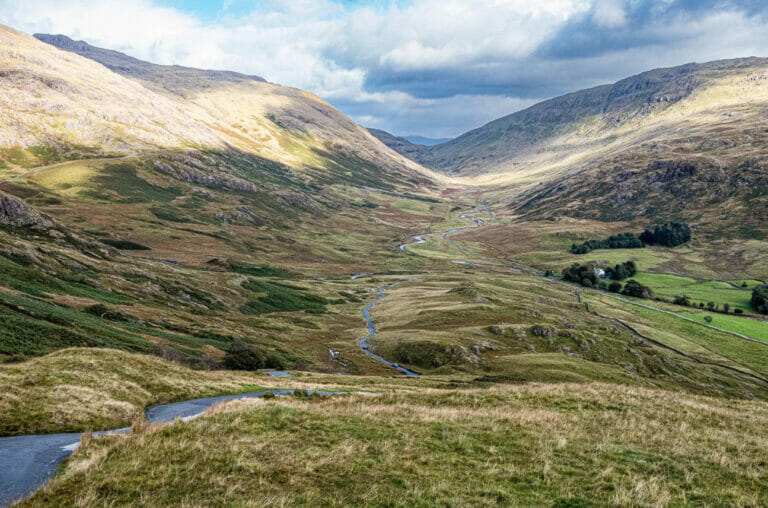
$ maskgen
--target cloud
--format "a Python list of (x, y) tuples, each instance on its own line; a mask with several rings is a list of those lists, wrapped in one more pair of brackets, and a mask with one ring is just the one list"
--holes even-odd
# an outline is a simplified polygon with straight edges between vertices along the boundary
[(623, 27), (626, 23), (626, 14), (623, 7), (623, 2), (620, 0), (598, 0), (595, 4), (593, 9), (592, 16), (594, 23), (601, 27), (612, 28)]
[(360, 121), (401, 134), (418, 133), (438, 137), (455, 135), (541, 99), (618, 79), (658, 66), (760, 54), (768, 44), (768, 9), (763, 0), (441, 0), (376, 1), (290, 0), (220, 0), (208, 18), (201, 12), (179, 10), (185, 0), (174, 0), (168, 8), (169, 0), (68, 0), (0, 0), (0, 22), (31, 32), (61, 33), (153, 62), (233, 70), (262, 76), (271, 81), (311, 90)]

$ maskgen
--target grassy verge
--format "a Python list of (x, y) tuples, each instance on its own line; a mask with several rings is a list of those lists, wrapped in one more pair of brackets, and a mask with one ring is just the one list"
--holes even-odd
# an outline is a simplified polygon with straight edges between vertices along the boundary
[(768, 503), (768, 473), (764, 465), (765, 436), (753, 430), (768, 425), (768, 403), (720, 399), (606, 384), (572, 385), (530, 385), (458, 390), (412, 389), (394, 391), (375, 397), (358, 395), (322, 400), (283, 399), (236, 402), (213, 409), (208, 417), (161, 427), (143, 426), (133, 435), (91, 440), (69, 460), (60, 476), (21, 506), (186, 505), (280, 506), (480, 506), (513, 505), (575, 506), (626, 505), (759, 505)]
[(258, 384), (266, 379), (262, 375), (245, 373), (195, 371), (156, 357), (106, 349), (65, 349), (46, 356), (18, 364), (0, 366), (0, 435), (14, 435), (118, 428), (127, 425), (149, 405), (199, 397), (259, 390)]

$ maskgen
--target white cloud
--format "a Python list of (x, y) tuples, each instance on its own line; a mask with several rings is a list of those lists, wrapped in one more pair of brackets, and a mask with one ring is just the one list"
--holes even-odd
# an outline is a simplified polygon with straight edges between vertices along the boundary
[[(435, 136), (453, 135), (542, 97), (614, 79), (655, 66), (760, 53), (768, 44), (766, 22), (735, 9), (700, 13), (672, 12), (678, 4), (672, 0), (417, 0), (356, 8), (331, 0), (265, 0), (253, 3), (256, 10), (236, 17), (230, 2), (223, 2), (216, 19), (202, 20), (176, 9), (161, 7), (149, 0), (0, 0), (0, 22), (28, 32), (61, 33), (153, 62), (233, 70), (262, 76), (271, 81), (312, 91), (338, 105), (362, 122), (380, 118), (380, 124), (399, 133), (422, 133)], [(560, 53), (576, 44), (587, 44), (583, 54), (542, 56), (540, 50), (553, 40), (560, 40)], [(605, 30), (603, 37), (631, 34), (635, 45), (601, 48), (602, 39), (589, 31)], [(645, 5), (654, 22), (632, 27), (630, 12)], [(590, 21), (591, 25), (572, 42), (567, 36), (574, 23)]]
[(626, 15), (623, 4), (623, 0), (598, 0), (593, 7), (592, 18), (598, 26), (610, 28), (617, 28), (626, 25)]

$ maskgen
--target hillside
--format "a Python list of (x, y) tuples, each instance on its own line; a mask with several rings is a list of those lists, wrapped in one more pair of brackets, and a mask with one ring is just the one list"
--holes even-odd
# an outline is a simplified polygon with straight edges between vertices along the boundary
[[(220, 364), (227, 345), (237, 337), (287, 354), (287, 361), (309, 364), (320, 360), (310, 349), (326, 350), (324, 342), (345, 321), (326, 314), (334, 305), (354, 307), (359, 298), (339, 287), (323, 291), (312, 277), (361, 272), (383, 261), (399, 239), (424, 222), (443, 222), (449, 206), (437, 199), (441, 178), (389, 150), (354, 122), (312, 94), (232, 73), (158, 66), (81, 44), (90, 54), (110, 57), (126, 74), (121, 75), (91, 60), (3, 26), (0, 30), (0, 207), (0, 308), (4, 332), (0, 342), (0, 358), (18, 360), (72, 346), (109, 347), (164, 356), (196, 366)], [(281, 310), (303, 315), (304, 308), (316, 310), (307, 320), (291, 314), (283, 320), (255, 322), (257, 316)], [(315, 342), (315, 346), (290, 345), (280, 339), (287, 334), (294, 340)], [(248, 303), (266, 300), (265, 286), (278, 307)], [(290, 289), (263, 281), (292, 279)]]
[(768, 162), (764, 153), (768, 142), (768, 59), (747, 58), (711, 62), (650, 71), (621, 81), (555, 98), (499, 119), (446, 143), (431, 147), (420, 147), (381, 137), (386, 144), (426, 166), (463, 178), (468, 183), (486, 185), (490, 199), (507, 203), (509, 214), (531, 221), (563, 216), (606, 222), (624, 221), (645, 223), (684, 220), (694, 224), (709, 239), (763, 239), (768, 232)]
[[(746, 59), (660, 70), (548, 101), (444, 144), (426, 148), (382, 131), (366, 130), (313, 94), (234, 72), (157, 65), (61, 36), (28, 35), (0, 26), (0, 506), (29, 494), (21, 506), (389, 505), (758, 505), (766, 503), (765, 440), (755, 429), (768, 422), (768, 322), (753, 294), (761, 294), (768, 270), (768, 158), (768, 60)], [(604, 239), (664, 221), (685, 221), (692, 227), (673, 226), (679, 241), (621, 248)], [(588, 252), (571, 252), (572, 244), (592, 241)], [(450, 176), (425, 168), (410, 157), (449, 172)], [(149, 406), (184, 400), (173, 410)], [(117, 433), (90, 432), (125, 427)]]
[(498, 119), (446, 143), (421, 149), (416, 159), (428, 166), (451, 174), (470, 175), (524, 170), (546, 164), (563, 165), (563, 160), (589, 156), (604, 148), (617, 147), (627, 138), (640, 139), (640, 130), (644, 136), (670, 133), (685, 117), (684, 112), (709, 112), (713, 109), (735, 106), (740, 103), (763, 103), (765, 96), (765, 86), (759, 77), (768, 65), (767, 59), (749, 58), (688, 65), (650, 71), (624, 79), (612, 85), (605, 85), (572, 93), (542, 102), (522, 111)]

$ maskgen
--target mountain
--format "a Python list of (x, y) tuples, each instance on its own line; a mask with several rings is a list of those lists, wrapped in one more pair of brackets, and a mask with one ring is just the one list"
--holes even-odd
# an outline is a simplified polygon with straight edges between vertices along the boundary
[[(0, 146), (19, 145), (23, 147), (56, 145), (61, 153), (75, 147), (98, 147), (98, 151), (126, 153), (140, 149), (203, 147), (216, 150), (234, 149), (299, 170), (314, 168), (328, 170), (341, 159), (350, 158), (373, 162), (384, 169), (379, 175), (384, 179), (389, 171), (401, 182), (406, 172), (412, 175), (405, 179), (420, 178), (428, 172), (386, 148), (361, 127), (314, 95), (303, 91), (268, 83), (262, 79), (229, 72), (209, 71), (151, 64), (59, 36), (37, 35), (45, 43), (4, 27), (0, 33), (4, 45), (15, 49), (4, 53), (3, 86), (13, 90), (0, 105), (10, 116), (0, 131)], [(67, 52), (61, 52), (50, 44), (56, 44)]]
[(451, 140), (453, 138), (432, 138), (416, 135), (411, 135), (407, 136), (404, 136), (405, 139), (414, 144), (426, 146), (432, 146), (440, 144), (445, 143)]
[[(337, 307), (351, 313), (360, 297), (314, 279), (363, 272), (385, 263), (402, 238), (427, 223), (439, 223), (449, 206), (440, 199), (444, 178), (392, 151), (354, 122), (311, 93), (235, 73), (155, 65), (59, 36), (32, 36), (0, 26), (0, 270), (0, 313), (3, 317), (0, 359), (21, 359), (72, 346), (107, 347), (154, 354), (199, 367), (220, 363), (231, 340), (244, 340), (306, 366), (322, 360), (328, 348), (323, 341), (356, 319), (335, 317)], [(264, 320), (261, 315), (289, 313)]]
[[(759, 75), (768, 65), (766, 59), (750, 58), (679, 66), (673, 68), (652, 70), (614, 83), (580, 91), (542, 102), (522, 111), (500, 118), (444, 144), (422, 150), (418, 159), (430, 167), (453, 174), (470, 175), (481, 173), (504, 172), (548, 164), (558, 164), (563, 158), (593, 154), (597, 149), (611, 146), (630, 136), (637, 137), (639, 132), (661, 134), (660, 130), (672, 131), (685, 117), (683, 111), (693, 108), (704, 110), (732, 105), (743, 101), (739, 96), (717, 97), (718, 102), (713, 102), (717, 90), (736, 89), (735, 84), (722, 82), (737, 75), (748, 81), (753, 74)], [(760, 97), (742, 98), (749, 101)]]
[(768, 164), (765, 154), (768, 131), (768, 59), (746, 58), (652, 70), (620, 81), (551, 99), (494, 121), (446, 143), (430, 147), (405, 144), (382, 138), (390, 147), (428, 167), (465, 179), (468, 183), (485, 184), (491, 194), (507, 202), (511, 213), (531, 219), (567, 216), (608, 221), (647, 221), (687, 220), (699, 224), (710, 236), (734, 236), (744, 238), (762, 238), (766, 235)]
[(371, 128), (367, 128), (370, 133), (384, 144), (398, 153), (415, 160), (420, 152), (424, 149), (424, 146), (415, 144), (403, 137), (399, 137), (382, 130)]

